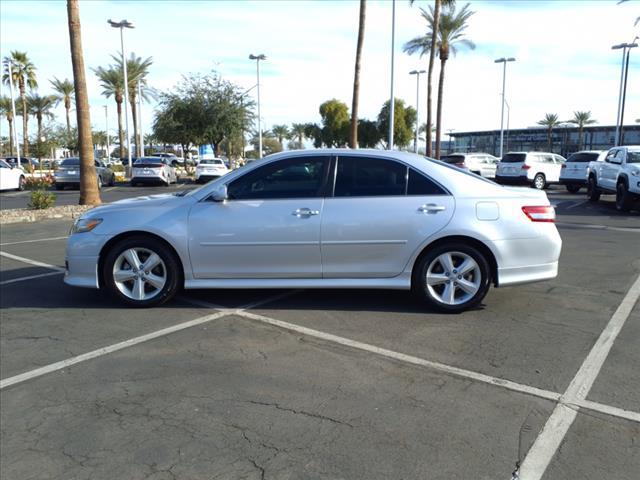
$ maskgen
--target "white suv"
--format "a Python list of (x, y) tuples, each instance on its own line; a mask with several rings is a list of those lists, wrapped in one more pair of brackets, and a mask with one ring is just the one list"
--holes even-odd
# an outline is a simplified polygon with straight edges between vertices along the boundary
[(621, 211), (628, 211), (636, 205), (640, 206), (640, 145), (626, 146), (611, 148), (607, 153), (603, 162), (590, 162), (588, 169), (588, 178), (587, 195), (589, 200), (593, 202), (598, 201), (601, 194), (616, 193), (616, 208)]
[(527, 184), (537, 189), (545, 189), (550, 183), (559, 183), (562, 166), (566, 161), (565, 158), (557, 154), (542, 152), (511, 152), (504, 155), (497, 166), (496, 175), (496, 182), (502, 184)]
[(583, 187), (587, 187), (587, 178), (589, 163), (593, 161), (604, 161), (607, 151), (580, 151), (570, 155), (567, 159), (566, 163), (562, 165), (560, 177), (560, 184), (565, 185), (566, 189), (571, 193), (576, 193)]
[(483, 153), (454, 153), (441, 157), (441, 161), (462, 168), (486, 178), (495, 178), (496, 173), (496, 169), (499, 159), (489, 154)]

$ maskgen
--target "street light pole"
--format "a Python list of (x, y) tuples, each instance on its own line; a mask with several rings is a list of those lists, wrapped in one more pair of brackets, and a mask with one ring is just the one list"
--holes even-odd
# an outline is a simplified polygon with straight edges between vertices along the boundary
[(635, 41), (638, 37), (634, 38), (634, 43), (625, 43), (612, 46), (612, 50), (623, 49), (622, 62), (622, 66), (618, 104), (618, 110), (616, 122), (616, 129), (615, 146), (618, 146), (622, 144), (623, 134), (623, 129), (624, 113), (626, 98), (626, 90), (628, 74), (629, 57), (631, 48), (637, 47), (638, 45)]
[(389, 135), (388, 149), (393, 151), (394, 141), (394, 112), (395, 108), (394, 95), (394, 54), (395, 32), (395, 0), (392, 0), (392, 27), (391, 50), (391, 78), (389, 114)]
[[(10, 91), (12, 111), (13, 119), (16, 119), (16, 114), (14, 94), (12, 74), (12, 59), (9, 58), (7, 62)], [(13, 129), (14, 145), (15, 143), (17, 161), (16, 165), (19, 166), (21, 165), (20, 160), (20, 151), (17, 134), (17, 129), (15, 124)]]
[(104, 104), (105, 116), (105, 122), (106, 144), (106, 148), (107, 162), (110, 162), (110, 152), (109, 137), (108, 116), (108, 106)]
[(416, 123), (414, 145), (414, 152), (418, 154), (418, 148), (419, 126), (419, 104), (420, 106), (419, 97), (419, 85), (420, 85), (419, 81), (420, 75), (427, 72), (424, 70), (414, 70), (408, 73), (411, 75), (416, 75)]
[(505, 98), (504, 102), (507, 109), (507, 118), (506, 137), (505, 142), (507, 151), (509, 150), (508, 143), (508, 138), (510, 127), (509, 128), (510, 122), (510, 107), (508, 103)]
[(137, 141), (139, 153), (139, 157), (144, 157), (145, 153), (144, 152), (144, 142), (142, 124), (142, 115), (141, 106), (142, 102), (141, 87), (141, 82), (142, 81), (138, 80), (137, 88), (138, 92), (138, 102), (137, 109), (138, 117), (137, 121), (138, 125), (139, 138)]
[(504, 114), (505, 98), (506, 76), (506, 66), (507, 62), (515, 61), (515, 58), (503, 58), (495, 59), (494, 63), (503, 63), (503, 76), (501, 102), (501, 126), (499, 154), (500, 158), (502, 158), (503, 154), (504, 126)]
[(129, 174), (131, 174), (132, 168), (132, 164), (131, 149), (129, 131), (128, 108), (129, 95), (128, 90), (128, 84), (127, 65), (125, 53), (123, 34), (123, 29), (128, 28), (133, 29), (134, 25), (130, 22), (126, 20), (123, 20), (119, 22), (115, 22), (109, 19), (108, 22), (111, 27), (120, 29), (122, 63), (123, 67), (124, 91), (124, 95), (125, 125), (128, 159)]
[(260, 70), (259, 66), (261, 60), (266, 60), (267, 57), (263, 54), (256, 55), (250, 54), (249, 59), (256, 60), (257, 78), (257, 92), (258, 114), (258, 123), (259, 145), (259, 159), (263, 158), (262, 136), (261, 121), (260, 98)]

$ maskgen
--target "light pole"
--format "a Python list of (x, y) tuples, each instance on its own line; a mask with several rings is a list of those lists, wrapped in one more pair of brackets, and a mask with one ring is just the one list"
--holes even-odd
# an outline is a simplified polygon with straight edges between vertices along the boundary
[[(13, 119), (16, 119), (16, 114), (14, 94), (12, 72), (12, 59), (9, 58), (7, 62), (8, 74), (9, 83), (10, 89), (11, 102)], [(17, 161), (16, 164), (18, 167), (21, 165), (20, 160), (20, 152), (17, 134), (17, 125), (14, 125), (13, 131), (14, 143), (15, 144)]]
[(104, 104), (105, 116), (105, 122), (106, 144), (106, 150), (107, 162), (110, 163), (110, 152), (109, 137), (108, 116), (108, 106)]
[(265, 61), (267, 57), (263, 54), (256, 55), (250, 54), (249, 59), (256, 60), (257, 82), (257, 93), (258, 115), (258, 123), (259, 145), (259, 159), (263, 158), (262, 137), (261, 122), (260, 99), (260, 70), (259, 66), (261, 60)]
[(141, 86), (141, 82), (142, 81), (138, 80), (137, 88), (138, 92), (138, 102), (137, 109), (138, 117), (137, 121), (138, 125), (139, 138), (137, 141), (138, 147), (137, 152), (140, 157), (144, 157), (144, 142), (142, 124), (142, 116), (141, 107), (142, 101)]
[(494, 63), (503, 63), (503, 74), (502, 91), (501, 114), (501, 125), (500, 142), (499, 155), (501, 159), (503, 155), (504, 124), (504, 114), (505, 96), (506, 74), (506, 66), (507, 62), (515, 61), (515, 58), (510, 57), (505, 59), (504, 57), (495, 60)]
[(509, 128), (510, 120), (510, 107), (508, 103), (505, 98), (504, 102), (507, 109), (507, 122), (506, 135), (506, 139), (505, 143), (507, 152), (509, 150), (508, 145), (508, 138), (510, 127)]
[(414, 152), (418, 154), (418, 147), (419, 125), (419, 104), (420, 106), (419, 97), (419, 79), (421, 74), (426, 73), (426, 70), (414, 70), (408, 73), (411, 75), (416, 75), (416, 124), (414, 146)]
[(244, 163), (245, 159), (245, 120), (244, 101), (244, 97), (252, 90), (258, 86), (258, 83), (248, 89), (239, 96), (239, 98), (241, 105), (242, 115), (243, 115), (241, 127), (242, 149), (242, 160)]
[(628, 72), (629, 59), (630, 49), (639, 46), (635, 41), (638, 37), (636, 37), (633, 43), (624, 43), (610, 47), (612, 50), (623, 49), (622, 62), (622, 66), (618, 104), (618, 110), (616, 122), (616, 129), (615, 146), (622, 144), (624, 111), (626, 98), (626, 91)]
[(124, 94), (125, 126), (127, 146), (128, 162), (129, 174), (131, 174), (132, 168), (132, 163), (130, 139), (129, 132), (128, 109), (128, 99), (129, 101), (127, 66), (124, 46), (123, 33), (123, 29), (128, 28), (133, 29), (135, 25), (125, 19), (119, 22), (115, 22), (110, 19), (107, 22), (114, 28), (120, 28), (122, 64), (123, 66), (124, 90)]
[(394, 52), (395, 30), (395, 0), (392, 0), (392, 25), (391, 48), (391, 72), (390, 85), (391, 83), (390, 92), (389, 121), (389, 136), (388, 149), (393, 151), (394, 141), (394, 112), (395, 108), (394, 95)]

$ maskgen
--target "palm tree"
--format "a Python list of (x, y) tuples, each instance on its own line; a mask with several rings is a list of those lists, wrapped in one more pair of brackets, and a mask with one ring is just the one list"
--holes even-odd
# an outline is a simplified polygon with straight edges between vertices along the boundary
[[(475, 44), (464, 37), (468, 19), (475, 13), (469, 10), (469, 4), (465, 5), (458, 13), (454, 4), (448, 6), (441, 12), (438, 30), (435, 25), (435, 10), (429, 6), (429, 12), (421, 8), (421, 14), (428, 24), (428, 30), (426, 35), (414, 38), (404, 45), (403, 50), (410, 54), (420, 52), (421, 56), (433, 49), (432, 45), (436, 43), (437, 54), (440, 59), (440, 71), (437, 106), (436, 129), (436, 140), (435, 157), (440, 158), (440, 146), (441, 124), (444, 78), (446, 62), (451, 54), (455, 55), (459, 47), (463, 46), (475, 50)], [(428, 135), (427, 149), (429, 149), (429, 141), (430, 135)], [(437, 37), (434, 41), (434, 31)], [(426, 125), (430, 125), (429, 118)]]
[(573, 123), (577, 125), (579, 130), (578, 149), (582, 149), (583, 133), (584, 126), (597, 123), (597, 120), (591, 118), (591, 111), (574, 111), (574, 117), (567, 123)]
[(43, 154), (42, 147), (42, 122), (44, 117), (53, 118), (52, 110), (56, 101), (56, 97), (52, 95), (48, 95), (42, 96), (36, 93), (30, 93), (27, 98), (27, 102), (30, 114), (35, 116), (37, 121), (37, 137), (36, 141), (37, 147), (37, 155), (41, 164)]
[(547, 132), (548, 146), (549, 152), (552, 152), (552, 132), (553, 128), (559, 124), (558, 118), (558, 114), (553, 114), (547, 113), (543, 119), (537, 122), (537, 124), (547, 127)]
[(355, 149), (358, 145), (357, 137), (358, 125), (359, 92), (360, 65), (364, 36), (366, 8), (366, 0), (360, 0), (359, 24), (357, 44), (355, 66), (352, 105), (352, 111), (350, 129), (350, 147)]
[(11, 99), (5, 96), (0, 96), (0, 114), (5, 115), (7, 121), (9, 125), (9, 149), (10, 155), (13, 155), (14, 150), (13, 139), (14, 141), (13, 126), (13, 113)]
[(12, 77), (13, 84), (18, 86), (20, 96), (22, 104), (23, 128), (23, 153), (25, 157), (29, 155), (28, 134), (28, 112), (26, 96), (26, 91), (27, 87), (31, 90), (37, 88), (36, 71), (36, 67), (29, 59), (26, 52), (12, 51), (10, 57), (5, 57), (4, 62), (3, 83), (9, 84), (9, 63), (11, 63)]
[(117, 108), (118, 128), (118, 133), (120, 154), (119, 155), (120, 159), (124, 159), (125, 155), (125, 144), (124, 133), (122, 125), (122, 104), (124, 100), (124, 86), (122, 70), (113, 66), (107, 68), (99, 67), (93, 70), (99, 80), (100, 84), (103, 89), (102, 93), (105, 97), (109, 98), (113, 96), (115, 100)]
[(63, 102), (66, 113), (66, 118), (67, 130), (68, 134), (71, 130), (70, 121), (70, 112), (73, 94), (74, 94), (74, 88), (73, 83), (66, 79), (60, 80), (55, 77), (50, 82), (53, 88), (56, 93), (56, 97), (57, 103)]
[(288, 127), (285, 125), (273, 125), (272, 130), (271, 130), (273, 134), (277, 139), (281, 146), (283, 145), (283, 140), (288, 137), (290, 133)]
[(80, 158), (80, 205), (95, 205), (101, 203), (94, 163), (91, 123), (82, 47), (80, 18), (78, 0), (67, 0), (67, 7), (71, 54), (76, 101), (76, 107), (78, 138)]
[(290, 130), (290, 135), (302, 146), (304, 140), (306, 136), (306, 131), (307, 127), (306, 124), (296, 123), (292, 123)]
[[(128, 91), (133, 122), (134, 132), (134, 136), (136, 147), (136, 154), (139, 155), (139, 143), (137, 115), (137, 107), (136, 103), (138, 95), (138, 82), (140, 82), (141, 99), (147, 101), (151, 95), (152, 91), (147, 85), (146, 76), (147, 78), (149, 68), (153, 63), (152, 57), (143, 60), (141, 57), (136, 57), (133, 51), (127, 61)], [(118, 68), (122, 71), (122, 58), (118, 56), (112, 56)]]

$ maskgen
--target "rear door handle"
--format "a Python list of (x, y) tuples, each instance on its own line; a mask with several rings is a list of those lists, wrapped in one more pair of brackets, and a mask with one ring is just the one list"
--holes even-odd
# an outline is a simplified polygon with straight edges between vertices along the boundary
[(299, 208), (292, 212), (292, 215), (297, 217), (300, 218), (307, 218), (311, 216), (319, 215), (320, 212), (317, 210), (312, 210), (308, 208)]
[(431, 204), (425, 204), (418, 208), (418, 212), (429, 214), (431, 214), (436, 213), (440, 211), (443, 211), (447, 208), (443, 205), (438, 205), (430, 203)]

